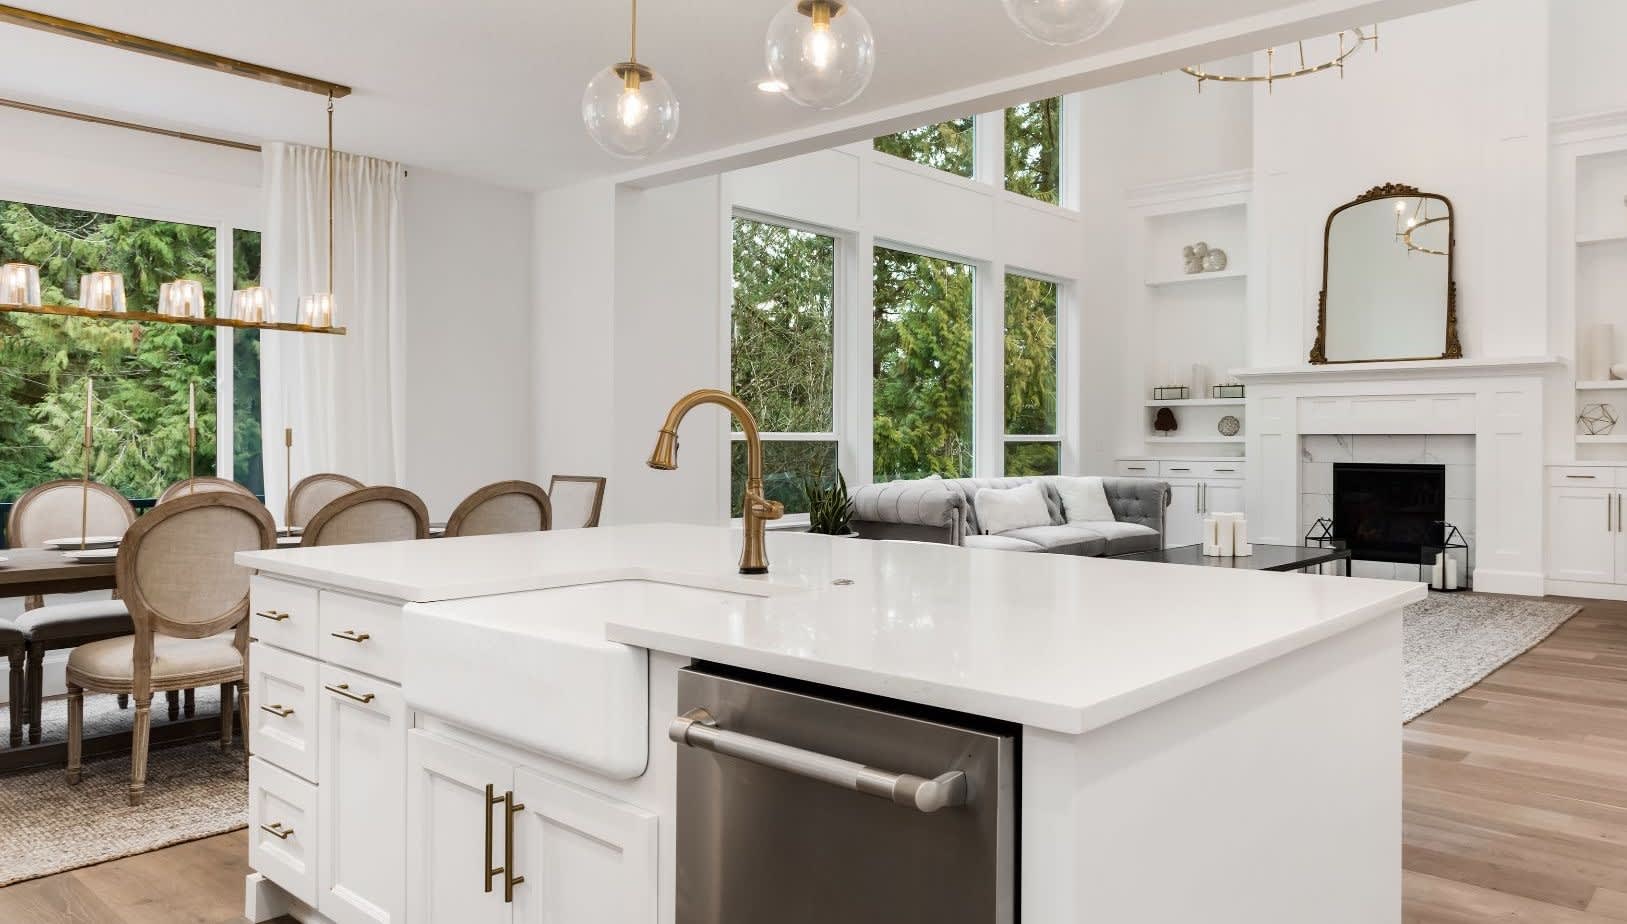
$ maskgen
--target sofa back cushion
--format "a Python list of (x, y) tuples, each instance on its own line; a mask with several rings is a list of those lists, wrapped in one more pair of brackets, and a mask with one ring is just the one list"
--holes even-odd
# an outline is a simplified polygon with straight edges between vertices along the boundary
[(975, 503), (977, 492), (985, 488), (1009, 489), (1026, 484), (1033, 484), (1039, 487), (1045, 501), (1051, 525), (1059, 525), (1064, 523), (1060, 498), (1049, 478), (1023, 477), (1004, 477), (944, 479), (941, 484), (958, 493), (965, 499), (966, 536), (992, 532), (983, 528), (978, 518)]
[(977, 491), (974, 502), (982, 533), (998, 534), (1021, 528), (1051, 525), (1051, 516), (1044, 494), (1039, 485), (1031, 483), (1009, 488), (983, 488)]
[(1056, 477), (1054, 483), (1062, 501), (1064, 515), (1067, 523), (1072, 524), (1098, 522), (1114, 522), (1117, 518), (1108, 498), (1101, 477)]

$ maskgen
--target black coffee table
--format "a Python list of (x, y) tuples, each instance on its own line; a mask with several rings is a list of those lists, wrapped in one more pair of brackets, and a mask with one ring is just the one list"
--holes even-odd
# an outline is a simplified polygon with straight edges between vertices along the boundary
[(1351, 554), (1348, 548), (1332, 548), (1262, 544), (1257, 543), (1252, 546), (1253, 555), (1243, 557), (1209, 557), (1203, 555), (1201, 545), (1190, 545), (1159, 550), (1128, 553), (1111, 557), (1117, 559), (1223, 568), (1280, 572), (1300, 571), (1328, 563), (1343, 562), (1343, 576), (1349, 577)]

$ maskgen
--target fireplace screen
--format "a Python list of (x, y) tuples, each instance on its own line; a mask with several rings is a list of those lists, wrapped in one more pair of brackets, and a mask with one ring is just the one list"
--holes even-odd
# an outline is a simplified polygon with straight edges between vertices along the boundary
[(1346, 542), (1355, 560), (1417, 563), (1424, 544), (1440, 545), (1441, 524), (1445, 515), (1445, 467), (1440, 465), (1336, 463), (1333, 469), (1333, 536)]

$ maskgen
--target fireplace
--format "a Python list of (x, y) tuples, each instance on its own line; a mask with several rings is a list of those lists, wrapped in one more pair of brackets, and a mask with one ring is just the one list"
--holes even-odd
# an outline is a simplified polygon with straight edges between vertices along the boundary
[(1335, 463), (1333, 467), (1333, 528), (1335, 538), (1346, 542), (1356, 560), (1418, 564), (1424, 544), (1439, 544), (1446, 503), (1445, 469), (1443, 465), (1405, 464)]

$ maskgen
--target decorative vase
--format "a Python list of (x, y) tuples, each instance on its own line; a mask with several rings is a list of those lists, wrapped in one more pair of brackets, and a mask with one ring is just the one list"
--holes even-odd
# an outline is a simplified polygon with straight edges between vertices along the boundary
[(1583, 374), (1586, 379), (1601, 380), (1612, 377), (1614, 364), (1614, 348), (1615, 340), (1614, 325), (1605, 323), (1591, 325), (1586, 335), (1584, 351)]

